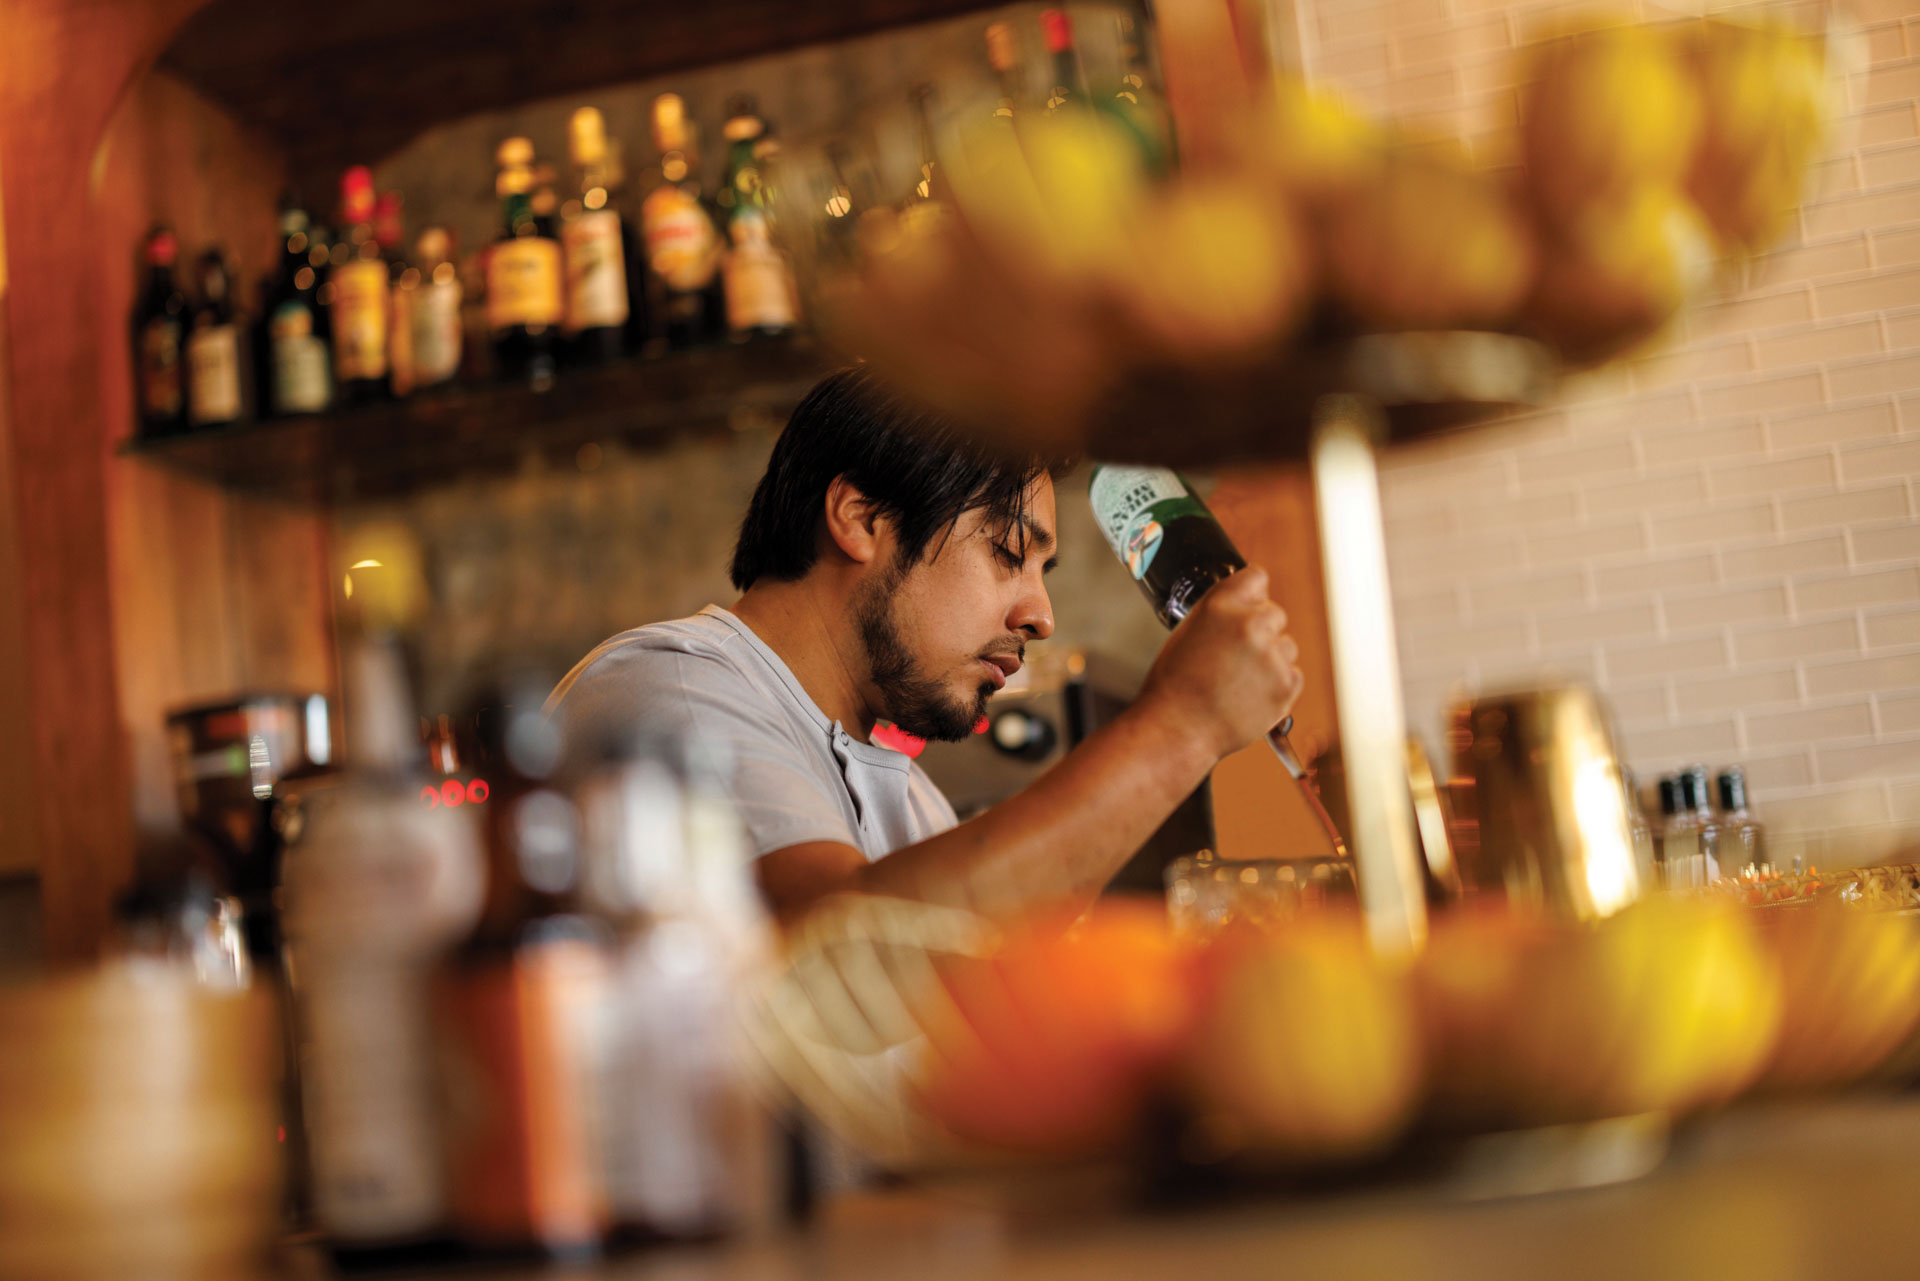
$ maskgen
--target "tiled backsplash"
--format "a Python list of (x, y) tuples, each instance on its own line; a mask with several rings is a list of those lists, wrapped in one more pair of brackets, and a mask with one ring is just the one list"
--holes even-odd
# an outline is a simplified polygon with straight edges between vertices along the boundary
[[(1390, 458), (1383, 480), (1409, 717), (1437, 743), (1441, 710), (1453, 690), (1564, 675), (1598, 683), (1616, 708), (1626, 756), (1644, 778), (1691, 761), (1746, 764), (1758, 806), (1789, 847), (1828, 864), (1883, 859), (1920, 840), (1920, 363), (1920, 22), (1908, 0), (1861, 0), (1848, 6), (1863, 28), (1872, 63), (1852, 80), (1844, 139), (1789, 240), (1684, 319), (1675, 338), (1656, 353), (1583, 379), (1552, 407), (1479, 433), (1409, 448)], [(1310, 63), (1380, 109), (1469, 135), (1482, 155), (1503, 155), (1516, 105), (1510, 50), (1553, 17), (1585, 6), (1440, 0), (1323, 0), (1301, 14)]]

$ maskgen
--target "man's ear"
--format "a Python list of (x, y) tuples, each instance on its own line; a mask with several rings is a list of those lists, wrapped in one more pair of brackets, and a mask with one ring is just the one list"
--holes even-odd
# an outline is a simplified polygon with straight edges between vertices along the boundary
[(831, 481), (824, 500), (823, 511), (826, 536), (848, 559), (860, 564), (876, 563), (883, 554), (888, 522), (874, 511), (872, 503), (844, 474)]

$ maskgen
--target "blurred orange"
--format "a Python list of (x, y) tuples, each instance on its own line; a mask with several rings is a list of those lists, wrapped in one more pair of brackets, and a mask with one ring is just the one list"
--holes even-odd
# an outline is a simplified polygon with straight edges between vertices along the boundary
[(1616, 203), (1640, 186), (1678, 186), (1685, 173), (1699, 136), (1701, 111), (1697, 89), (1678, 48), (1663, 28), (1638, 24), (1613, 24), (1545, 41), (1532, 50), (1529, 82), (1522, 99), (1522, 147), (1531, 193), (1551, 222), (1570, 219), (1590, 205)]
[(1531, 227), (1503, 179), (1473, 172), (1462, 159), (1441, 159), (1425, 149), (1418, 156), (1401, 152), (1373, 171), (1360, 185), (1331, 201), (1325, 223), (1327, 272), (1333, 297), (1364, 324), (1390, 329), (1499, 327), (1516, 312), (1534, 280), (1536, 256)]
[(922, 1083), (924, 1103), (936, 1119), (961, 1138), (1009, 1151), (1049, 1155), (1074, 1155), (1109, 1151), (1125, 1143), (1137, 1125), (1152, 1086), (1193, 1023), (1195, 974), (1191, 952), (1173, 941), (1162, 904), (1103, 903), (1068, 933), (1060, 921), (1040, 921), (1018, 928), (992, 958), (959, 960), (943, 964), (942, 979), (959, 1019), (930, 1029), (933, 1051)]
[(1920, 936), (1909, 919), (1828, 900), (1801, 907), (1781, 909), (1766, 914), (1766, 940), (1779, 961), (1785, 1000), (1785, 1019), (1778, 1047), (1763, 1076), (1764, 1085), (1781, 1088), (1818, 1088), (1848, 1084), (1869, 1074), (1895, 1051), (1920, 1022)]
[(1691, 29), (1691, 56), (1705, 110), (1705, 127), (1686, 185), (1729, 248), (1757, 251), (1776, 239), (1791, 218), (1834, 106), (1826, 76), (1823, 46), (1815, 40), (1775, 26), (1707, 18)]
[(1536, 1124), (1705, 1107), (1726, 1101), (1750, 1084), (1772, 1050), (1780, 1024), (1779, 982), (1746, 911), (1726, 904), (1662, 898), (1641, 903), (1594, 926), (1546, 925), (1487, 911), (1437, 923), (1422, 965), (1421, 990), (1436, 1045), (1435, 1103), (1465, 1120)]
[(1236, 1142), (1255, 1154), (1294, 1160), (1349, 1160), (1379, 1152), (1401, 1133), (1419, 1103), (1422, 1077), (1420, 1038), (1407, 977), (1375, 961), (1356, 915), (1336, 914), (1321, 919), (1300, 917), (1280, 936), (1247, 934), (1214, 946), (1209, 957), (1209, 989), (1195, 1034), (1182, 1055), (1181, 1076), (1188, 1100), (1210, 1134)]

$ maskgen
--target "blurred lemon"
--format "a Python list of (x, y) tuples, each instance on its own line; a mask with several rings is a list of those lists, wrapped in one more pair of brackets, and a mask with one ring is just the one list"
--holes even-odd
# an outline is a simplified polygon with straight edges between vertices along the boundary
[(1073, 1155), (1114, 1149), (1125, 1141), (1139, 1121), (1149, 1091), (1190, 1027), (1194, 1009), (1192, 956), (1172, 939), (1161, 904), (1104, 904), (1068, 936), (1054, 923), (1040, 923), (1015, 931), (994, 958), (953, 962), (943, 967), (943, 983), (959, 1021), (933, 1035), (933, 1054), (923, 1080), (923, 1098), (931, 1114), (958, 1137), (1001, 1149), (1032, 1154)]
[(1851, 1083), (1874, 1071), (1906, 1038), (1920, 1021), (1920, 939), (1909, 919), (1825, 900), (1805, 907), (1778, 910), (1768, 917), (1767, 940), (1778, 957), (1783, 978), (1786, 1016), (1780, 1042), (1763, 1078), (1766, 1085), (1784, 1088), (1817, 1088)]
[(1726, 1101), (1750, 1083), (1772, 1049), (1779, 1025), (1780, 999), (1774, 969), (1744, 913), (1727, 905), (1659, 899), (1641, 903), (1594, 926), (1528, 929), (1491, 916), (1435, 932), (1434, 944), (1422, 961), (1422, 999), (1444, 1005), (1426, 1019), (1439, 1035), (1435, 1099), (1474, 1118), (1533, 1124), (1702, 1107)]
[(1671, 188), (1646, 184), (1616, 201), (1586, 206), (1546, 241), (1540, 278), (1525, 310), (1528, 324), (1575, 362), (1605, 358), (1655, 334), (1710, 279), (1715, 261), (1715, 243), (1704, 218), (1690, 200)]
[(1407, 978), (1375, 962), (1356, 921), (1320, 922), (1301, 919), (1282, 936), (1245, 937), (1217, 946), (1210, 960), (1216, 972), (1197, 1027), (1183, 1057), (1181, 1077), (1191, 1106), (1210, 1132), (1231, 1137), (1256, 1154), (1293, 1159), (1352, 1159), (1378, 1152), (1400, 1135), (1418, 1104), (1422, 1079), (1420, 1040)]
[(1304, 238), (1288, 212), (1243, 182), (1200, 177), (1188, 179), (1158, 195), (1141, 213), (1138, 253), (1109, 263), (1108, 288), (1119, 301), (1121, 314), (1151, 356), (1191, 363), (1270, 351), (1293, 328), (1307, 297), (1309, 255)]
[(1331, 291), (1339, 302), (1365, 324), (1391, 329), (1453, 328), (1497, 325), (1514, 315), (1534, 280), (1536, 254), (1531, 229), (1502, 180), (1470, 171), (1464, 164), (1400, 155), (1375, 170), (1355, 189), (1333, 200), (1326, 221), (1326, 263)]
[(1261, 127), (1255, 131), (1260, 150), (1253, 158), (1254, 172), (1269, 171), (1287, 193), (1311, 202), (1356, 186), (1381, 159), (1384, 144), (1381, 130), (1336, 93), (1309, 85), (1297, 77), (1282, 76), (1269, 87), (1257, 109)]
[(1821, 43), (1779, 27), (1707, 18), (1692, 29), (1691, 59), (1704, 109), (1704, 130), (1685, 185), (1728, 246), (1754, 252), (1778, 237), (1800, 196), (1832, 109)]
[(1107, 116), (1094, 113), (1064, 113), (1023, 122), (1017, 131), (995, 121), (973, 130), (963, 141), (960, 162), (949, 166), (954, 201), (985, 246), (1015, 272), (1081, 283), (1114, 262), (1129, 259), (1136, 248), (1131, 223), (1145, 195), (1146, 177), (1141, 152), (1122, 126)]
[(1521, 108), (1522, 148), (1531, 192), (1550, 220), (1571, 218), (1587, 205), (1617, 201), (1637, 186), (1680, 183), (1693, 155), (1700, 128), (1700, 103), (1680, 51), (1661, 28), (1619, 23), (1550, 39), (1535, 48)]

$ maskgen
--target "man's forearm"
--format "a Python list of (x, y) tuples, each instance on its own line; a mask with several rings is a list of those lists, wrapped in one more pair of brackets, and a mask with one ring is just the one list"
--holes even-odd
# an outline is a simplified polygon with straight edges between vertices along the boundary
[(1156, 705), (1138, 704), (1090, 737), (1023, 792), (947, 832), (898, 850), (861, 871), (858, 888), (954, 904), (1000, 918), (1043, 906), (1083, 907), (1209, 773), (1217, 759), (1185, 722)]

